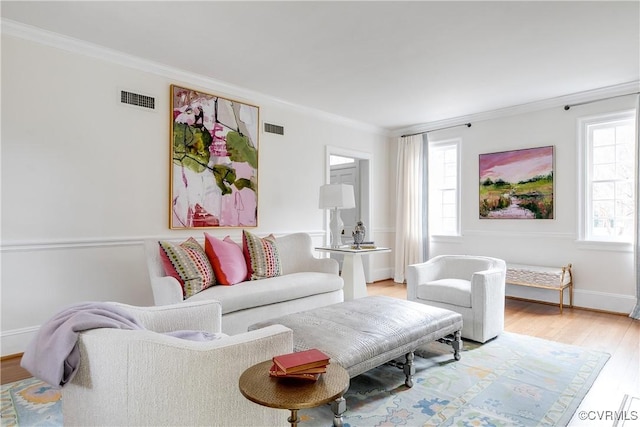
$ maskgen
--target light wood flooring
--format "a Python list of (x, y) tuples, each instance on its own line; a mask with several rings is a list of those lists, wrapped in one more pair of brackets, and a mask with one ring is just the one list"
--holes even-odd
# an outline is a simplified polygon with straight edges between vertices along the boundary
[[(511, 299), (507, 299), (505, 305), (505, 329), (509, 332), (517, 333), (597, 350), (609, 353), (611, 357), (578, 410), (605, 411), (617, 411), (625, 394), (640, 397), (640, 321), (631, 319), (627, 316), (566, 307), (562, 316), (557, 306)], [(385, 295), (398, 298), (406, 299), (406, 286), (387, 280), (367, 285), (368, 295)], [(28, 373), (19, 367), (19, 358), (5, 358), (1, 360), (1, 380), (2, 384), (28, 377)]]

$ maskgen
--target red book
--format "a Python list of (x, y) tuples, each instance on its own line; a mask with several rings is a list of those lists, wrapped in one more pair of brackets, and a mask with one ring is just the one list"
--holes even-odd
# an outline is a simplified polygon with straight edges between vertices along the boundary
[(290, 353), (273, 357), (273, 362), (278, 366), (279, 370), (287, 374), (294, 373), (307, 370), (311, 368), (316, 368), (325, 366), (329, 364), (329, 356), (317, 349), (311, 349), (305, 351)]
[(314, 373), (300, 372), (289, 374), (284, 373), (283, 371), (279, 370), (277, 365), (274, 363), (269, 371), (269, 375), (273, 377), (282, 378), (286, 378), (299, 379), (311, 381), (316, 381), (319, 377), (321, 373)]
[[(295, 371), (296, 374), (302, 373), (307, 374), (316, 374), (325, 373), (327, 369), (327, 364), (322, 366), (309, 368), (304, 370), (299, 371)], [(283, 375), (287, 375), (287, 373), (283, 371), (274, 363), (271, 368), (271, 370), (277, 371), (276, 373), (281, 376)]]

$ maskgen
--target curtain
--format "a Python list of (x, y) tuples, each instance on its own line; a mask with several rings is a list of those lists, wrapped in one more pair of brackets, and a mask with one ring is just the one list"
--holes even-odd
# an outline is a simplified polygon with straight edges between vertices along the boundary
[(635, 224), (636, 228), (635, 233), (634, 252), (636, 284), (636, 304), (629, 316), (635, 319), (640, 319), (640, 97), (639, 95), (636, 110), (636, 191), (635, 198), (636, 206), (635, 213), (636, 219)]
[(400, 137), (398, 143), (396, 193), (396, 224), (394, 281), (398, 283), (405, 283), (405, 269), (407, 265), (422, 262), (423, 252), (423, 170), (422, 166), (423, 154), (423, 135)]
[(417, 262), (423, 262), (429, 259), (429, 238), (429, 179), (428, 174), (429, 168), (429, 150), (428, 135), (426, 132), (421, 136), (423, 137), (422, 174), (422, 185), (423, 185), (421, 193), (423, 198), (422, 205), (422, 231), (423, 251), (421, 259)]

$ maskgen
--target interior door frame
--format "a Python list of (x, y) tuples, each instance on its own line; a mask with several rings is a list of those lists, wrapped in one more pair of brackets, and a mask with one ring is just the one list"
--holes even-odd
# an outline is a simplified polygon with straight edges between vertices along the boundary
[[(374, 192), (372, 187), (373, 183), (372, 167), (373, 161), (373, 153), (361, 151), (336, 146), (326, 145), (325, 154), (325, 184), (329, 184), (331, 171), (330, 160), (331, 155), (350, 157), (358, 160), (359, 164), (360, 186), (361, 200), (355, 202), (360, 204), (360, 217), (367, 229), (366, 240), (375, 241), (373, 234), (373, 208), (373, 196)], [(330, 238), (330, 229), (329, 225), (330, 217), (328, 213), (325, 216), (324, 226), (325, 234), (325, 242), (328, 242)], [(367, 282), (369, 282), (371, 275), (371, 270), (368, 257), (363, 257), (363, 261)]]

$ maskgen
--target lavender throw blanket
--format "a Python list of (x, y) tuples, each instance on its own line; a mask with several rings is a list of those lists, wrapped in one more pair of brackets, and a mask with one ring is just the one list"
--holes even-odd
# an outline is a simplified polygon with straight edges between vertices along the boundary
[[(77, 344), (78, 335), (82, 331), (99, 328), (114, 328), (132, 330), (138, 330), (145, 329), (136, 318), (124, 309), (113, 304), (101, 302), (90, 302), (70, 306), (52, 317), (40, 329), (37, 335), (29, 344), (22, 357), (21, 366), (28, 371), (35, 377), (54, 386), (63, 386), (74, 378), (80, 361), (79, 350)], [(203, 331), (178, 331), (166, 334), (180, 338), (198, 341), (217, 339), (219, 335)]]

